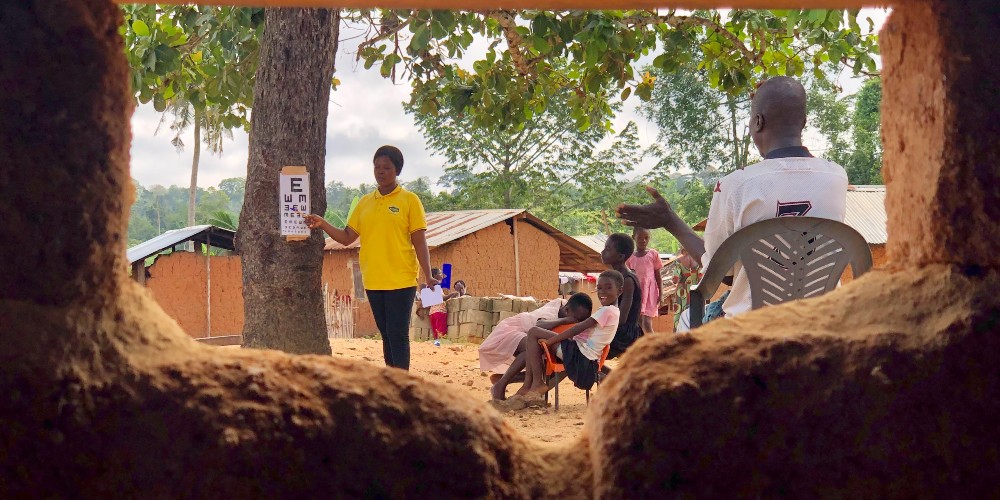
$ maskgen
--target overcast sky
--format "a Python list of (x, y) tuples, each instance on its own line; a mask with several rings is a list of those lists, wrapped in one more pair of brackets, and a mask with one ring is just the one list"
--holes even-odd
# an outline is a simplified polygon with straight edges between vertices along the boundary
[[(346, 41), (337, 57), (337, 77), (342, 81), (337, 90), (331, 93), (326, 138), (326, 181), (339, 180), (349, 186), (372, 182), (371, 156), (378, 147), (384, 144), (396, 145), (403, 151), (406, 162), (401, 180), (408, 181), (423, 176), (436, 180), (443, 172), (444, 158), (432, 155), (411, 116), (404, 113), (401, 103), (409, 100), (410, 85), (406, 83), (395, 84), (379, 75), (377, 68), (366, 70), (354, 62), (353, 48), (358, 41)], [(190, 131), (184, 142), (189, 146), (180, 153), (170, 143), (171, 134), (166, 124), (155, 134), (161, 116), (149, 104), (137, 108), (132, 120), (133, 139), (131, 164), (132, 176), (143, 185), (186, 186), (190, 183), (191, 143)], [(245, 176), (248, 151), (248, 138), (246, 132), (234, 131), (233, 139), (225, 142), (223, 155), (217, 156), (202, 152), (198, 182), (201, 187), (217, 186), (222, 179)], [(637, 123), (641, 144), (646, 147), (656, 141), (657, 127), (635, 113), (640, 99), (633, 97), (626, 102), (621, 113), (614, 120), (615, 131), (621, 131), (630, 120)], [(849, 78), (842, 78), (840, 82), (848, 93), (855, 91), (859, 83)], [(880, 10), (868, 10), (878, 29), (886, 14)], [(817, 150), (823, 144), (807, 136), (807, 145)], [(651, 165), (640, 165), (632, 175), (643, 173)]]

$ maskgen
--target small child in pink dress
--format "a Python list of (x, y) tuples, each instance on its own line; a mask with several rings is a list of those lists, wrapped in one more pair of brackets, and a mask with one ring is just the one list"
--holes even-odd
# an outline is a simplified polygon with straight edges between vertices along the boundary
[(663, 266), (657, 250), (648, 248), (650, 233), (648, 229), (640, 228), (635, 228), (633, 235), (636, 245), (635, 253), (626, 262), (626, 266), (634, 271), (638, 278), (642, 292), (641, 319), (640, 323), (644, 334), (653, 333), (652, 318), (657, 317), (662, 293), (662, 281), (661, 270)]

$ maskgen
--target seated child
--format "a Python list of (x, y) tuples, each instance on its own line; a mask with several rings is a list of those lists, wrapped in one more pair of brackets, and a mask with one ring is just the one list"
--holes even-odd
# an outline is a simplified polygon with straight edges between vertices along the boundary
[(499, 322), (479, 348), (480, 369), (484, 372), (493, 371), (491, 378), (493, 385), (491, 392), (493, 400), (504, 400), (506, 386), (517, 378), (524, 368), (524, 360), (523, 353), (526, 348), (526, 338), (528, 330), (537, 326), (548, 329), (553, 329), (560, 325), (576, 323), (585, 320), (590, 317), (593, 305), (590, 296), (585, 293), (576, 293), (567, 300), (555, 299), (535, 311), (520, 313)]
[(542, 348), (538, 341), (543, 341), (554, 351), (554, 355), (562, 361), (567, 375), (576, 387), (585, 390), (592, 388), (597, 379), (597, 365), (604, 348), (610, 344), (617, 330), (620, 312), (617, 306), (618, 299), (624, 285), (624, 278), (620, 272), (613, 270), (607, 270), (600, 275), (597, 284), (597, 295), (602, 306), (589, 318), (577, 324), (560, 334), (538, 327), (529, 330), (525, 355), (526, 365), (525, 383), (516, 394), (525, 398), (543, 395), (548, 389), (544, 379), (544, 362)]

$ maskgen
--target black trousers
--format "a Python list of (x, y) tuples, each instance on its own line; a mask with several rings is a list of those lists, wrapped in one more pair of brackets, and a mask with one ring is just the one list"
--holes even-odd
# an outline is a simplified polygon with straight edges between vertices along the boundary
[(415, 287), (393, 290), (366, 290), (366, 294), (370, 303), (374, 318), (382, 338), (384, 359), (387, 366), (408, 370), (410, 358), (409, 329), (411, 313), (416, 291)]

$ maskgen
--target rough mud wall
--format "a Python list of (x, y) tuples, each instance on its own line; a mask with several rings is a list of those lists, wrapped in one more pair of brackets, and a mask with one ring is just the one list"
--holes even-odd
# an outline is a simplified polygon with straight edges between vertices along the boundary
[(503, 293), (513, 294), (515, 289), (513, 241), (510, 232), (510, 228), (504, 223), (498, 223), (440, 247), (433, 249), (431, 254), (432, 266), (436, 267), (445, 262), (451, 263), (453, 271), (452, 279), (461, 279), (467, 282), (470, 293), (480, 296), (488, 296)]
[(598, 496), (606, 498), (654, 498), (668, 492), (693, 498), (746, 497), (994, 497), (1000, 493), (995, 477), (1000, 470), (1000, 429), (993, 423), (1000, 414), (1000, 372), (993, 366), (1000, 353), (1000, 300), (995, 293), (1000, 277), (995, 271), (971, 276), (948, 265), (933, 265), (907, 272), (874, 271), (828, 295), (710, 323), (691, 335), (645, 336), (634, 345), (600, 391), (587, 418)]
[(895, 266), (917, 266), (934, 261), (992, 267), (1000, 266), (1000, 252), (996, 252), (996, 242), (1000, 240), (1000, 205), (997, 201), (1000, 170), (996, 165), (1000, 156), (1000, 120), (997, 115), (1000, 92), (1000, 47), (997, 43), (1000, 21), (997, 4), (991, 0), (915, 2), (900, 10), (884, 28), (881, 36), (884, 86), (882, 124), (884, 148), (884, 177), (887, 185), (886, 208), (889, 224), (888, 252)]
[[(431, 251), (432, 267), (447, 262), (453, 265), (453, 279), (464, 279), (473, 294), (484, 296), (516, 293), (513, 237), (509, 224), (498, 223)], [(554, 240), (526, 222), (520, 221), (518, 226), (521, 284), (521, 295), (552, 299), (558, 295), (558, 276), (559, 254), (558, 244)]]
[[(465, 280), (473, 294), (483, 296), (502, 294), (514, 295), (516, 291), (514, 260), (514, 238), (511, 234), (509, 225), (502, 222), (475, 232), (449, 244), (431, 250), (431, 265), (437, 267), (446, 262), (452, 265), (452, 280)], [(542, 298), (555, 298), (558, 294), (559, 266), (559, 245), (552, 238), (526, 222), (520, 221), (517, 226), (521, 258), (521, 295)]]
[[(887, 249), (885, 244), (870, 244), (869, 247), (872, 254), (872, 260), (873, 262), (872, 269), (876, 269), (884, 267), (888, 264), (889, 261)], [(853, 280), (853, 274), (849, 266), (841, 276), (841, 284), (845, 284)]]
[[(4, 89), (25, 89), (0, 93), (0, 155), (19, 162), (0, 162), (0, 196), (3, 220), (18, 224), (47, 216), (50, 224), (4, 235), (0, 243), (0, 262), (22, 264), (17, 255), (50, 247), (59, 262), (31, 268), (33, 275), (11, 287), (8, 265), (0, 298), (0, 456), (17, 458), (0, 461), (0, 497), (130, 497), (231, 496), (456, 497), (535, 497), (544, 492), (580, 497), (590, 485), (586, 456), (558, 457), (517, 435), (494, 410), (466, 397), (450, 395), (444, 386), (414, 378), (403, 372), (322, 356), (294, 356), (271, 351), (220, 350), (194, 343), (142, 288), (127, 279), (123, 239), (128, 200), (128, 126), (132, 104), (118, 27), (122, 18), (118, 6), (103, 0), (0, 3), (0, 39), (9, 50), (0, 71)], [(569, 482), (559, 469), (569, 457), (578, 473)]]
[[(116, 5), (100, 0), (0, 3), (0, 40), (8, 50), (0, 75), (0, 125), (0, 177), (2, 228), (0, 290), (0, 456), (18, 458), (0, 462), (0, 497), (139, 496), (324, 496), (549, 498), (703, 496), (996, 497), (1000, 470), (1000, 372), (994, 368), (1000, 352), (1000, 275), (983, 242), (996, 240), (989, 216), (998, 204), (995, 124), (1000, 123), (997, 70), (1000, 17), (992, 0), (916, 3), (897, 9), (884, 33), (887, 100), (885, 118), (891, 264), (824, 296), (711, 323), (690, 336), (646, 336), (634, 346), (595, 396), (580, 440), (564, 449), (541, 448), (515, 433), (491, 407), (404, 372), (323, 356), (295, 356), (269, 351), (220, 350), (194, 343), (142, 288), (126, 279), (123, 239), (128, 200), (128, 121), (131, 108)], [(26, 271), (9, 267), (41, 262), (39, 251), (56, 262)], [(982, 223), (973, 229), (955, 220), (966, 216)], [(929, 237), (932, 223), (942, 237)]]
[[(153, 266), (148, 268), (151, 277), (147, 279), (146, 286), (157, 302), (191, 337), (198, 338), (208, 336), (208, 323), (206, 303), (207, 287), (206, 278), (208, 274), (205, 255), (187, 252), (177, 252), (158, 257)], [(211, 304), (211, 335), (240, 335), (243, 329), (242, 269), (239, 256), (212, 256), (210, 264)]]
[[(59, 306), (76, 300), (96, 287), (117, 288), (121, 273), (108, 271), (128, 267), (124, 257), (127, 211), (134, 198), (134, 189), (127, 175), (130, 134), (129, 122), (106, 117), (105, 93), (127, 94), (126, 63), (120, 56), (122, 41), (105, 35), (95, 40), (87, 30), (76, 30), (81, 24), (102, 25), (101, 29), (116, 30), (107, 17), (108, 5), (82, 13), (80, 20), (60, 20), (61, 43), (51, 44), (47, 26), (28, 27), (22, 4), (41, 11), (58, 8), (43, 2), (5, 2), (4, 16), (0, 21), (11, 33), (0, 34), (3, 45), (8, 48), (0, 63), (0, 167), (0, 215), (0, 241), (7, 249), (0, 254), (0, 299), (31, 301)], [(117, 112), (121, 117), (132, 113), (132, 102), (122, 102)], [(91, 196), (94, 191), (106, 194), (102, 199)], [(81, 57), (83, 53), (93, 54), (93, 59)], [(28, 49), (45, 46), (45, 51)], [(61, 98), (73, 94), (72, 101)]]
[(518, 229), (519, 251), (521, 258), (520, 272), (521, 282), (521, 296), (531, 296), (537, 299), (550, 299), (558, 297), (558, 279), (560, 250), (557, 242), (552, 238), (526, 221), (518, 221)]

